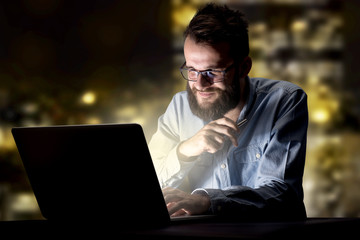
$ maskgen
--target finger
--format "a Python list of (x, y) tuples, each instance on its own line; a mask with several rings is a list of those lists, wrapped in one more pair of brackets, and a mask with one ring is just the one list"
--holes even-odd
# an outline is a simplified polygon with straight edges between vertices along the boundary
[(184, 216), (189, 215), (184, 209), (180, 209), (180, 210), (170, 215), (172, 217)]
[(162, 189), (162, 191), (164, 198), (169, 195), (176, 194), (178, 193), (178, 190), (174, 188), (170, 187), (166, 187)]
[(167, 203), (167, 207), (169, 215), (171, 216), (180, 209), (177, 208), (177, 203), (173, 203), (175, 202), (168, 204)]
[(173, 195), (177, 195), (181, 196), (186, 193), (178, 189), (170, 187), (166, 187), (162, 189), (162, 192), (164, 196), (172, 194)]
[(162, 191), (173, 191), (177, 189), (174, 188), (169, 186), (165, 186), (167, 187), (162, 188)]
[(211, 128), (212, 134), (212, 135), (216, 141), (217, 140), (220, 144), (223, 144), (225, 141), (224, 136), (228, 137), (232, 143), (236, 146), (237, 146), (237, 131), (234, 131), (234, 129), (229, 127), (225, 125), (214, 125), (212, 129)]
[(239, 130), (238, 126), (237, 126), (236, 122), (235, 122), (229, 118), (225, 117), (224, 117), (222, 118), (221, 118), (217, 120), (215, 120), (216, 123), (222, 125), (226, 126), (232, 129), (236, 132), (240, 131)]
[[(236, 124), (232, 121), (230, 120), (228, 121), (224, 119), (220, 120), (222, 121), (218, 120), (218, 122), (214, 122), (210, 124), (209, 125), (209, 129), (230, 137), (232, 136), (236, 136), (239, 131), (240, 131)], [(230, 121), (232, 122), (229, 122)]]
[(223, 124), (230, 128), (225, 135), (229, 137), (230, 140), (234, 146), (238, 146), (237, 137), (237, 135), (240, 131), (239, 127), (237, 126), (236, 122), (235, 122), (229, 118), (225, 117), (221, 119), (220, 118), (220, 122), (223, 122)]
[(171, 202), (166, 204), (167, 208), (168, 209), (172, 208), (175, 203), (176, 202)]
[(183, 202), (179, 202), (171, 204), (168, 208), (169, 215), (172, 216), (175, 214), (175, 216), (182, 213), (183, 212), (187, 213), (185, 212), (187, 211), (185, 211), (183, 206)]
[(228, 136), (230, 141), (231, 141), (233, 145), (237, 147), (238, 146), (237, 137), (236, 133), (232, 134), (226, 136)]
[(223, 147), (225, 140), (225, 136), (221, 134), (217, 133), (216, 133), (209, 137), (208, 136), (206, 147), (206, 151), (210, 153), (214, 153), (216, 152)]
[(166, 187), (162, 189), (163, 196), (164, 195), (165, 195), (173, 191), (173, 188), (170, 187)]
[(181, 196), (174, 194), (169, 194), (165, 196), (164, 199), (166, 204), (173, 202), (177, 202), (183, 199)]
[(220, 147), (220, 149), (223, 145), (226, 139), (226, 136), (221, 134), (216, 134), (218, 135), (214, 136), (213, 143), (219, 145), (216, 147)]

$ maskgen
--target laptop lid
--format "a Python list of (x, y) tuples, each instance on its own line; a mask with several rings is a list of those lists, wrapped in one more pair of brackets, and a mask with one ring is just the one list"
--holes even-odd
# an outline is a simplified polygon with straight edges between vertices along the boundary
[(142, 127), (137, 124), (106, 124), (102, 125), (84, 125), (12, 128), (12, 133), (31, 185), (43, 216), (49, 220), (68, 220), (111, 221), (118, 220), (124, 222), (128, 226), (161, 226), (168, 225), (170, 220), (148, 148)]

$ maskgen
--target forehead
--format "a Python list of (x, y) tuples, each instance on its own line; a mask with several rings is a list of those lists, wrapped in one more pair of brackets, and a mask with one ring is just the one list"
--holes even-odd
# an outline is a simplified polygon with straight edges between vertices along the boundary
[(224, 42), (212, 45), (204, 43), (198, 43), (191, 38), (187, 37), (184, 44), (184, 54), (187, 66), (192, 67), (199, 70), (213, 68), (221, 68), (226, 66), (232, 60), (229, 54), (230, 52), (230, 48), (229, 44)]

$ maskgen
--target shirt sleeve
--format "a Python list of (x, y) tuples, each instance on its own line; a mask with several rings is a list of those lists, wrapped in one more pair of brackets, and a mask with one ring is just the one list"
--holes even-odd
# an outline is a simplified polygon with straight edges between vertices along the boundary
[[(211, 203), (210, 213), (221, 216), (234, 217), (238, 219), (244, 218), (248, 219), (271, 218), (302, 219), (306, 217), (306, 212), (303, 202), (302, 179), (305, 160), (306, 140), (308, 121), (307, 99), (306, 94), (301, 90), (297, 90), (288, 96), (283, 98), (276, 107), (278, 112), (277, 119), (274, 123), (268, 144), (264, 153), (261, 165), (257, 173), (257, 179), (255, 188), (251, 188), (246, 186), (232, 186), (226, 189), (198, 189), (202, 193), (206, 192), (209, 195)], [(197, 193), (196, 189), (193, 194)]]
[(153, 162), (161, 187), (171, 186), (172, 187), (179, 187), (194, 164), (195, 163), (190, 161), (186, 162), (180, 160), (177, 153), (177, 149), (181, 140), (179, 134), (179, 124), (178, 113), (181, 108), (181, 103), (177, 97), (179, 96), (174, 96), (167, 109), (163, 115), (158, 120), (158, 129), (149, 142), (149, 148)]

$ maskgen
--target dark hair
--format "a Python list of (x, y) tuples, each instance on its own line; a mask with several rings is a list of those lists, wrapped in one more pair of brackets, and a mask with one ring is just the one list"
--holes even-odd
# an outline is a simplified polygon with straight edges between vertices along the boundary
[(249, 55), (248, 25), (243, 13), (237, 10), (230, 10), (226, 5), (222, 6), (209, 3), (199, 10), (190, 22), (184, 33), (184, 38), (189, 36), (198, 43), (202, 43), (212, 45), (223, 42), (226, 42), (230, 44), (230, 55), (236, 60), (240, 60)]

